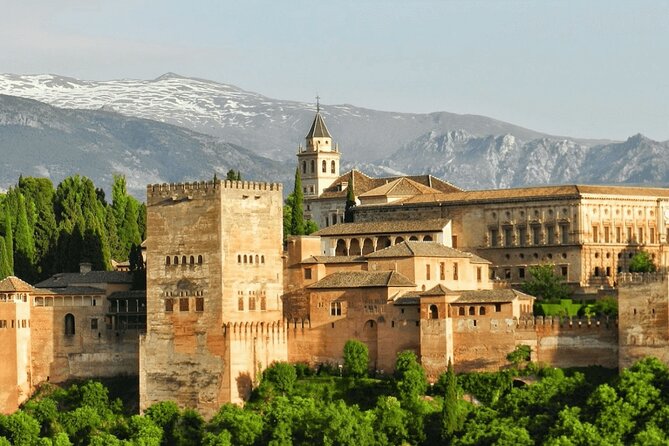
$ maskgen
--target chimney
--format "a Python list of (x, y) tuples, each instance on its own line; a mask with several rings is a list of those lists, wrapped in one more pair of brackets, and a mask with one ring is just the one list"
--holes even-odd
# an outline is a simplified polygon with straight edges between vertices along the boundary
[(92, 264), (89, 262), (81, 262), (80, 265), (80, 273), (83, 274), (88, 273), (92, 271)]

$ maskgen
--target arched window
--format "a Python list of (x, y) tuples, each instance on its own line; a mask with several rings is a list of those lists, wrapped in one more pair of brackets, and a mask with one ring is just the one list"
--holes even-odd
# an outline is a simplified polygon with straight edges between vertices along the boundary
[(469, 312), (468, 310), (469, 315), (475, 315), (475, 307), (471, 306), (473, 307), (469, 307)]
[(259, 256), (257, 255), (255, 255), (255, 263), (258, 264), (259, 262)]
[(430, 305), (429, 310), (429, 319), (438, 319), (438, 309), (436, 305)]
[(190, 259), (189, 260), (191, 265), (194, 265), (195, 263), (195, 258), (194, 256), (190, 256)]
[(261, 311), (265, 311), (266, 309), (266, 298), (265, 294), (261, 294), (260, 301), (260, 307)]
[(264, 255), (261, 255), (261, 263), (264, 264), (265, 262), (265, 260)]
[(325, 173), (327, 172), (327, 162), (328, 161), (324, 160), (322, 162), (322, 172)]
[(331, 172), (333, 175), (336, 171), (336, 164), (334, 160), (332, 161), (331, 162)]
[(174, 256), (174, 265), (178, 265), (179, 264), (179, 260), (178, 256)]
[(67, 336), (71, 336), (75, 335), (75, 320), (74, 316), (70, 313), (67, 313), (69, 314), (66, 314), (64, 319), (65, 329), (65, 335)]
[(481, 306), (479, 309), (479, 315), (485, 315), (486, 311), (485, 312), (485, 307)]
[(203, 262), (203, 257), (202, 255), (198, 255), (198, 264), (202, 264)]
[(433, 241), (432, 237), (430, 235), (426, 235), (425, 237), (424, 235), (423, 241)]
[(255, 311), (256, 307), (256, 300), (255, 296), (250, 296), (249, 299), (249, 310), (251, 311)]
[(249, 263), (252, 264), (253, 264), (253, 255), (249, 255)]
[(186, 255), (182, 256), (181, 262), (182, 264), (186, 264), (187, 260), (186, 256), (184, 256)]
[(458, 315), (463, 316), (465, 315), (465, 308), (463, 307), (459, 307), (458, 311)]
[(168, 266), (171, 264), (171, 259), (169, 255), (168, 257), (167, 255), (165, 264)]
[(244, 255), (243, 259), (243, 263), (246, 264), (248, 259), (247, 260), (247, 255)]
[(302, 173), (306, 173), (307, 171), (307, 165), (306, 161), (303, 161), (302, 164)]
[[(241, 263), (242, 262), (241, 257), (241, 255), (238, 255), (238, 263)], [(200, 261), (199, 263), (201, 263)], [(201, 256), (200, 257), (201, 259)]]

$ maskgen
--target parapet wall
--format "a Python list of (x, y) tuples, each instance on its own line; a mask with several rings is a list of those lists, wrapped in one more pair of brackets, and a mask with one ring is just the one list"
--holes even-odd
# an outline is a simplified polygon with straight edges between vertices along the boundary
[(213, 193), (217, 190), (224, 189), (237, 189), (257, 191), (282, 191), (283, 187), (282, 183), (273, 183), (242, 181), (219, 180), (215, 181), (190, 182), (180, 183), (173, 183), (151, 184), (147, 185), (147, 197), (160, 196), (164, 196), (168, 194), (185, 194), (191, 192), (197, 192), (201, 194)]

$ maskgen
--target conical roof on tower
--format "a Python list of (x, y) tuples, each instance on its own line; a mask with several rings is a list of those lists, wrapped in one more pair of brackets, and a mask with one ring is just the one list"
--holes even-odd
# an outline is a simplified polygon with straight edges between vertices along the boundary
[(318, 138), (332, 138), (329, 132), (322, 116), (320, 113), (320, 109), (318, 107), (317, 112), (311, 127), (305, 139)]

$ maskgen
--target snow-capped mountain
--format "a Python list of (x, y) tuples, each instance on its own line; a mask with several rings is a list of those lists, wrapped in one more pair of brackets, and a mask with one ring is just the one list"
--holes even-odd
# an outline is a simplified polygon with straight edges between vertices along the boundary
[[(152, 80), (129, 80), (87, 81), (53, 75), (0, 75), (0, 93), (34, 99), (57, 107), (113, 111), (129, 116), (144, 118), (177, 125), (202, 133), (219, 137), (228, 142), (237, 144), (264, 156), (279, 160), (293, 160), (298, 144), (303, 143), (315, 111), (315, 104), (273, 99), (229, 85), (169, 73)], [(348, 105), (324, 105), (322, 111), (332, 135), (349, 162), (369, 162), (385, 158), (409, 142), (430, 131), (443, 132), (460, 129), (479, 136), (512, 134), (526, 140), (549, 136), (544, 134), (482, 116), (447, 113), (413, 114), (376, 111)]]
[(19, 175), (48, 177), (56, 184), (68, 175), (81, 174), (90, 177), (99, 187), (110, 187), (113, 173), (126, 174), (129, 191), (138, 198), (145, 199), (146, 184), (168, 182), (199, 181), (213, 178), (214, 174), (223, 179), (229, 169), (240, 170), (244, 179), (290, 183), (292, 179), (293, 165), (267, 159), (236, 145), (223, 142), (214, 137), (200, 134), (184, 128), (143, 119), (133, 118), (106, 111), (60, 109), (29, 99), (0, 95), (0, 187), (4, 189), (17, 182)]
[(612, 184), (616, 183), (669, 185), (669, 142), (657, 142), (640, 135), (636, 135), (621, 143), (598, 144), (589, 146), (566, 139), (541, 138), (524, 141), (510, 134), (499, 136), (475, 136), (461, 130), (443, 133), (429, 132), (406, 145), (380, 164), (381, 168), (391, 172), (428, 173), (445, 179), (465, 189), (502, 188), (536, 185), (575, 183)]
[[(56, 180), (77, 170), (103, 182), (114, 172), (126, 173), (131, 184), (141, 197), (144, 184), (159, 181), (184, 181), (204, 178), (216, 171), (220, 173), (232, 168), (241, 170), (247, 178), (269, 181), (286, 181), (286, 188), (292, 188), (292, 173), (297, 145), (303, 142), (314, 115), (314, 104), (272, 99), (228, 85), (169, 73), (153, 80), (86, 81), (52, 75), (0, 75), (0, 94), (30, 98), (62, 108), (47, 107), (43, 104), (5, 97), (0, 102), (0, 151), (5, 154), (0, 188), (13, 183), (19, 173), (49, 176)], [(512, 187), (530, 185), (569, 183), (619, 183), (669, 185), (669, 142), (656, 142), (637, 134), (624, 142), (596, 141), (552, 136), (482, 116), (446, 113), (414, 114), (377, 111), (348, 105), (331, 105), (321, 107), (328, 126), (342, 153), (343, 168), (356, 167), (372, 175), (433, 174), (466, 189)]]

